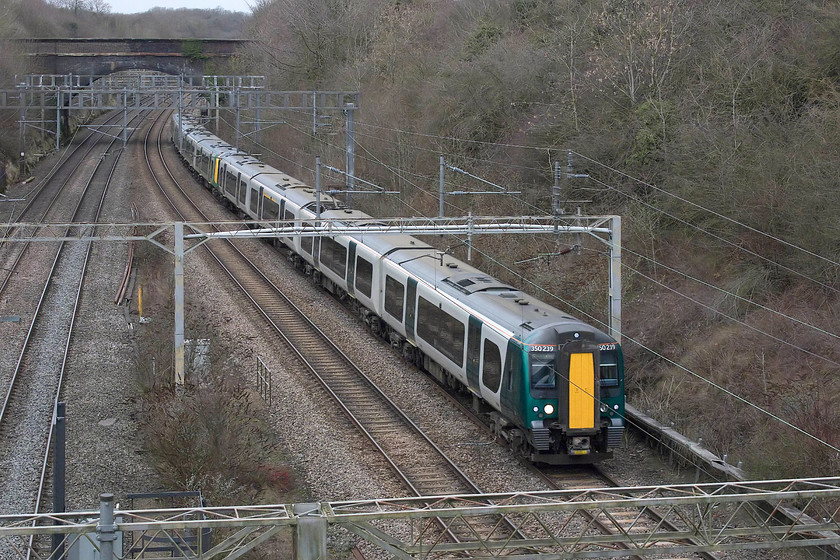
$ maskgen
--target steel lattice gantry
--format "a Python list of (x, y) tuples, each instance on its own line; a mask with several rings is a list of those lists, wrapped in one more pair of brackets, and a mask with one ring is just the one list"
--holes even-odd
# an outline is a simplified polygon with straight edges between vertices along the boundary
[(182, 109), (208, 108), (206, 100), (211, 95), (221, 96), (218, 107), (224, 109), (257, 110), (261, 109), (310, 111), (345, 110), (348, 104), (358, 107), (359, 93), (352, 91), (270, 91), (235, 89), (231, 90), (194, 87), (185, 87), (173, 90), (157, 89), (148, 91), (110, 86), (103, 86), (80, 89), (32, 89), (0, 90), (0, 109), (24, 110), (29, 109), (98, 110), (111, 110), (128, 108), (129, 110), (148, 111), (179, 108), (179, 96)]
[[(32, 536), (35, 547), (47, 535), (64, 535), (64, 555), (78, 541), (89, 541), (94, 547), (114, 542), (115, 534), (133, 545), (133, 551), (115, 551), (119, 557), (142, 557), (152, 543), (166, 543), (173, 557), (212, 559), (235, 558), (286, 530), (294, 533), (297, 560), (325, 560), (330, 555), (327, 543), (328, 530), (343, 529), (386, 552), (392, 559), (421, 559), (451, 558), (468, 552), (471, 558), (557, 559), (576, 558), (607, 558), (743, 550), (821, 547), (825, 557), (832, 557), (840, 540), (840, 478), (823, 478), (682, 485), (365, 500), (285, 505), (122, 511), (114, 511), (113, 495), (103, 495), (99, 512), (0, 516), (0, 551), (6, 558), (24, 557), (29, 548), (25, 540)], [(504, 514), (520, 528), (525, 537), (510, 539), (508, 531), (497, 535), (475, 531), (473, 540), (456, 544), (443, 539), (435, 520), (443, 520), (447, 525), (471, 527), (481, 517)], [(614, 521), (620, 512), (632, 512), (640, 521), (650, 509), (664, 516), (670, 524), (629, 524)], [(613, 535), (596, 531), (586, 512), (614, 527)], [(47, 551), (39, 550), (36, 557), (47, 557)]]
[[(380, 235), (394, 234), (427, 235), (465, 235), (470, 246), (472, 236), (480, 234), (588, 234), (605, 243), (609, 250), (609, 335), (621, 342), (621, 220), (619, 216), (562, 217), (550, 216), (477, 217), (470, 216), (447, 218), (388, 218), (299, 220), (259, 223), (256, 230), (252, 221), (202, 223), (148, 224), (87, 224), (83, 223), (55, 224), (14, 223), (0, 224), (0, 246), (5, 242), (85, 241), (149, 241), (175, 256), (175, 380), (177, 385), (184, 384), (184, 299), (183, 268), (185, 255), (210, 239), (234, 239), (266, 237), (359, 235), (371, 234)], [(165, 231), (174, 228), (174, 246), (170, 248), (156, 239)], [(210, 232), (217, 228), (223, 231)]]
[[(17, 87), (13, 89), (0, 89), (0, 109), (70, 109), (107, 110), (128, 108), (135, 110), (177, 109), (180, 103), (183, 108), (206, 108), (206, 100), (217, 95), (217, 106), (226, 109), (256, 110), (261, 109), (326, 110), (344, 110), (348, 104), (359, 108), (359, 91), (270, 91), (265, 89), (265, 78), (261, 76), (165, 76), (154, 74), (129, 74), (124, 76), (46, 75), (32, 75), (16, 76)], [(140, 104), (141, 95), (148, 103)]]
[[(254, 115), (253, 125), (256, 133), (275, 123), (262, 121), (262, 111), (287, 110), (312, 113), (313, 129), (317, 131), (320, 119), (340, 111), (347, 117), (348, 127), (351, 131), (355, 112), (359, 107), (360, 95), (358, 91), (267, 91), (264, 76), (164, 76), (133, 73), (121, 76), (45, 75), (15, 76), (17, 88), (0, 90), (0, 109), (19, 111), (19, 128), (20, 160), (25, 161), (26, 148), (25, 131), (28, 126), (55, 135), (55, 149), (60, 149), (62, 129), (66, 125), (70, 111), (91, 111), (122, 110), (125, 116), (123, 125), (111, 125), (125, 129), (128, 111), (150, 111), (164, 109), (205, 113), (214, 112), (217, 128), (221, 108), (236, 112), (236, 147), (241, 135), (240, 111), (252, 111)], [(30, 111), (40, 111), (40, 118), (31, 121), (28, 116)], [(55, 111), (55, 119), (47, 119), (46, 111)], [(54, 124), (54, 130), (50, 130), (49, 120)], [(125, 145), (126, 137), (124, 130), (122, 139)]]

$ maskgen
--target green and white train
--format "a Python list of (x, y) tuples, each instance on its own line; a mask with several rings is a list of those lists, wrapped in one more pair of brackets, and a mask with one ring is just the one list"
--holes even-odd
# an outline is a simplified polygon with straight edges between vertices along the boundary
[[(335, 295), (348, 299), (366, 323), (411, 361), (446, 385), (471, 393), (477, 409), (489, 415), (494, 432), (531, 461), (552, 464), (591, 463), (608, 457), (622, 442), (625, 404), (623, 361), (620, 345), (605, 333), (462, 262), (407, 234), (371, 234), (324, 237), (300, 235), (276, 239), (291, 251), (294, 262)], [(196, 119), (173, 115), (173, 139), (187, 164), (206, 181), (217, 197), (242, 214), (261, 222), (295, 220), (301, 224), (313, 223), (316, 215), (316, 190), (285, 173), (235, 149), (202, 127)], [(348, 209), (330, 195), (320, 196), (321, 217), (337, 219), (372, 219), (364, 213)]]

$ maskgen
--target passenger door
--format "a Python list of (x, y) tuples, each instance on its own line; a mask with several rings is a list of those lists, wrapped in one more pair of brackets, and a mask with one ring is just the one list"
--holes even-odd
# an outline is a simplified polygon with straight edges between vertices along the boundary
[(349, 242), (348, 258), (347, 265), (348, 267), (346, 276), (347, 290), (348, 294), (355, 298), (355, 285), (356, 263), (357, 243), (353, 241)]
[(469, 317), (467, 335), (467, 356), (466, 367), (468, 383), (470, 390), (476, 394), (480, 394), (479, 379), (479, 371), (482, 323), (476, 318), (471, 315)]
[(408, 278), (407, 283), (407, 292), (405, 306), (405, 327), (408, 340), (413, 344), (415, 343), (415, 324), (417, 300), (417, 280), (412, 278)]

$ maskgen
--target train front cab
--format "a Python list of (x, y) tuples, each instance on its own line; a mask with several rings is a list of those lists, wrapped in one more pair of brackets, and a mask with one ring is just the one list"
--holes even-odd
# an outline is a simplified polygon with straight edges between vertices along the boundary
[[(521, 384), (510, 383), (511, 393), (506, 399), (507, 406), (516, 408), (514, 415), (526, 429), (531, 446), (530, 457), (532, 461), (553, 464), (589, 463), (608, 458), (613, 450), (620, 445), (623, 434), (624, 401), (623, 380), (620, 347), (614, 343), (596, 342), (589, 331), (558, 332), (548, 340), (529, 341), (529, 344), (512, 343), (508, 351), (513, 353), (505, 368), (512, 381), (519, 377)], [(521, 369), (521, 376), (516, 375), (515, 369)]]

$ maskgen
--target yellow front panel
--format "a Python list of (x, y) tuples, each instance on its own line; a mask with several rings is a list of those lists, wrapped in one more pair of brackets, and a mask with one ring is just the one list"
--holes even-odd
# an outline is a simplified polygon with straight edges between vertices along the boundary
[(570, 355), (569, 382), (569, 429), (593, 429), (595, 425), (594, 378), (594, 361), (592, 353), (579, 353)]
[(214, 176), (214, 183), (218, 185), (218, 179), (219, 169), (220, 159), (216, 159), (215, 165)]

